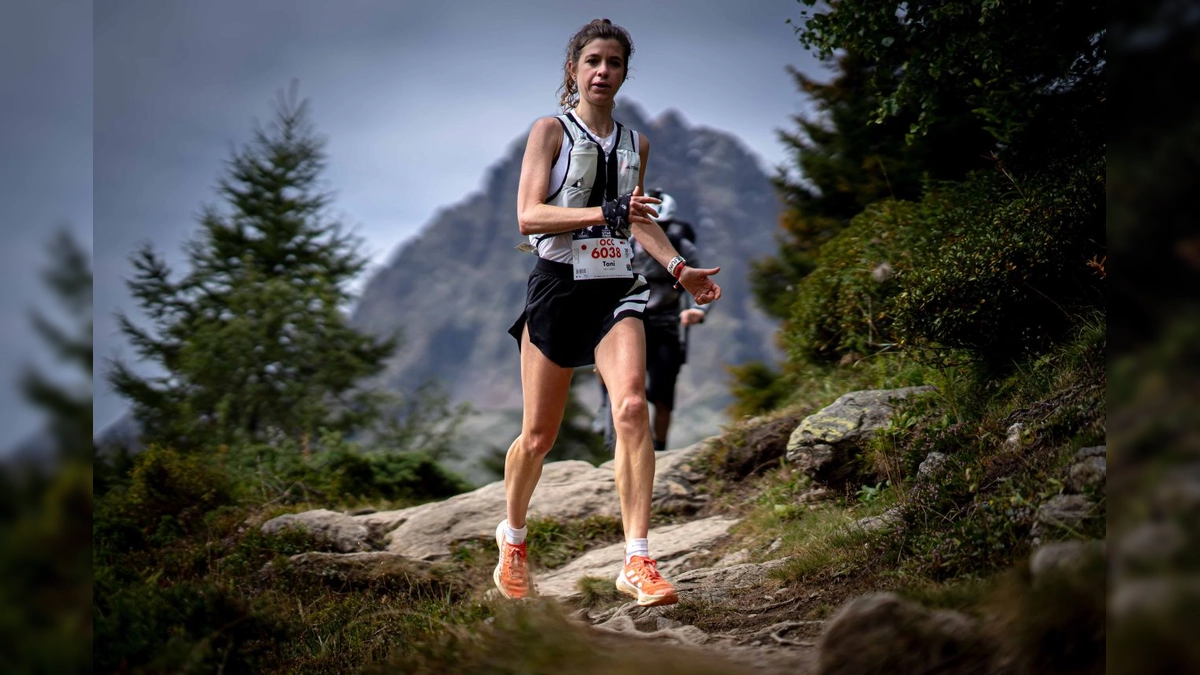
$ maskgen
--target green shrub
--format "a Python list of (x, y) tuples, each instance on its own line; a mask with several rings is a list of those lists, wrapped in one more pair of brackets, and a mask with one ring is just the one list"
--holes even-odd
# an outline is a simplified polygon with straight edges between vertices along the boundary
[(289, 442), (272, 445), (251, 445), (230, 449), (230, 459), (245, 495), (255, 501), (307, 502), (331, 505), (386, 500), (391, 502), (414, 503), (449, 497), (467, 490), (470, 486), (460, 477), (446, 469), (430, 454), (420, 451), (367, 450), (335, 433), (327, 433), (313, 448)]
[(926, 215), (934, 231), (944, 233), (944, 243), (929, 251), (902, 275), (902, 290), (895, 303), (896, 338), (907, 347), (964, 349), (988, 362), (1004, 362), (1043, 351), (1060, 341), (1080, 313), (1103, 302), (1099, 278), (1087, 260), (1103, 251), (1104, 183), (1103, 164), (1095, 163), (1058, 175), (1050, 171), (1024, 181), (1029, 185), (1023, 191), (993, 173), (978, 175), (941, 193), (926, 198)]
[(270, 637), (279, 637), (279, 626), (256, 615), (238, 589), (203, 581), (184, 581), (162, 586), (153, 580), (114, 587), (102, 576), (97, 577), (93, 613), (95, 666), (99, 672), (126, 672), (132, 665), (145, 672), (256, 672), (253, 644), (257, 642), (260, 649), (270, 644)]
[(1000, 364), (1045, 350), (1060, 341), (1079, 316), (1103, 304), (1102, 276), (1088, 262), (1104, 251), (1104, 169), (1102, 160), (1070, 167), (1050, 167), (1015, 184), (1003, 171), (976, 172), (962, 182), (931, 184), (920, 202), (882, 201), (869, 206), (820, 249), (817, 268), (799, 284), (790, 319), (782, 327), (784, 342), (793, 361), (835, 361), (849, 355), (863, 355), (900, 348), (927, 355), (964, 350), (971, 359)]
[(157, 529), (164, 518), (170, 519), (184, 529), (196, 523), (209, 511), (233, 501), (232, 485), (222, 463), (194, 454), (181, 453), (173, 449), (152, 445), (136, 458), (129, 480), (129, 486), (118, 493), (113, 502), (115, 524), (123, 523), (134, 524), (147, 530)]
[(76, 458), (67, 458), (48, 470), (33, 468), (24, 476), (17, 467), (0, 465), (0, 484), (14, 491), (4, 496), (13, 510), (0, 516), (0, 637), (0, 673), (27, 673), (90, 672), (91, 654), (88, 606), (92, 596), (92, 544), (87, 532), (92, 504), (92, 467)]
[(732, 419), (761, 414), (779, 408), (787, 399), (792, 392), (789, 380), (781, 373), (774, 370), (767, 364), (760, 361), (752, 361), (744, 364), (727, 366), (732, 382), (730, 391), (733, 400), (727, 411)]
[(831, 361), (851, 353), (866, 354), (879, 351), (894, 342), (891, 332), (894, 298), (900, 289), (893, 276), (878, 282), (871, 273), (885, 263), (895, 272), (911, 264), (911, 237), (920, 231), (917, 204), (890, 200), (873, 204), (853, 219), (848, 227), (821, 247), (817, 268), (800, 282), (791, 317), (783, 327), (784, 341), (792, 358), (801, 361)]

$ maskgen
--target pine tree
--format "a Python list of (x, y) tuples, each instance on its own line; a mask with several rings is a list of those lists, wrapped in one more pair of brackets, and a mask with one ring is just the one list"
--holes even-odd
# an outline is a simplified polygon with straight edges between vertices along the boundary
[(93, 277), (88, 253), (65, 229), (55, 237), (48, 248), (50, 264), (43, 273), (43, 279), (56, 296), (72, 325), (65, 329), (41, 313), (35, 313), (32, 318), (34, 329), (50, 348), (60, 364), (86, 376), (73, 386), (50, 379), (41, 371), (29, 370), (23, 376), (21, 386), (25, 398), (47, 415), (49, 428), (55, 440), (57, 459), (90, 461), (92, 454), (93, 401), (92, 396), (93, 352)]
[(200, 234), (185, 245), (189, 271), (177, 282), (165, 261), (147, 244), (131, 257), (135, 273), (128, 286), (153, 327), (144, 329), (123, 313), (118, 316), (120, 328), (140, 357), (161, 371), (143, 378), (121, 361), (114, 362), (108, 378), (117, 392), (131, 401), (145, 438), (181, 446), (315, 436), (320, 429), (353, 430), (375, 418), (378, 396), (354, 387), (360, 379), (378, 372), (395, 345), (391, 340), (379, 341), (350, 327), (345, 309), (350, 299), (348, 284), (367, 264), (358, 251), (359, 241), (327, 214), (332, 195), (320, 189), (320, 175), (325, 165), (324, 140), (312, 130), (306, 101), (296, 104), (295, 83), (287, 96), (278, 95), (274, 118), (266, 130), (256, 124), (251, 142), (234, 152), (217, 187), (226, 208), (205, 207), (199, 220)]
[(60, 311), (51, 317), (40, 312), (33, 314), (33, 326), (53, 352), (58, 366), (53, 377), (33, 368), (25, 373), (20, 386), (26, 399), (46, 415), (55, 456), (22, 457), (12, 462), (0, 462), (0, 608), (0, 633), (7, 641), (0, 659), (4, 672), (81, 672), (91, 667), (90, 641), (80, 639), (91, 625), (93, 588), (92, 521), (93, 508), (92, 383), (92, 274), (89, 253), (65, 229), (49, 243), (50, 263), (41, 276), (56, 297)]

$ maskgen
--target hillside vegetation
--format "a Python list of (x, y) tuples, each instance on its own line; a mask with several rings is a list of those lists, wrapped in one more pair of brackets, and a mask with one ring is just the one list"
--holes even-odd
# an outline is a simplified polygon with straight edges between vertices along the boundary
[[(417, 559), (388, 551), (390, 530), (368, 528), (352, 548), (303, 528), (263, 528), (278, 516), (328, 509), (339, 519), (391, 513), (465, 494), (470, 486), (445, 468), (462, 415), (435, 394), (388, 400), (353, 385), (379, 375), (399, 342), (372, 339), (344, 321), (345, 283), (361, 266), (351, 241), (316, 215), (325, 197), (308, 189), (322, 165), (321, 145), (305, 124), (302, 106), (282, 105), (278, 124), (237, 154), (222, 189), (226, 210), (205, 212), (188, 275), (176, 281), (151, 250), (138, 254), (134, 289), (156, 319), (153, 333), (125, 325), (144, 357), (156, 360), (171, 375), (147, 381), (117, 369), (114, 384), (137, 404), (149, 444), (139, 455), (96, 458), (92, 534), (92, 667), (102, 672), (345, 673), (579, 673), (892, 672), (1103, 673), (1106, 667), (1107, 490), (1103, 471), (1106, 438), (1105, 21), (1095, 3), (891, 2), (844, 0), (796, 21), (801, 46), (814, 49), (834, 67), (828, 83), (795, 75), (817, 112), (780, 137), (796, 154), (774, 183), (785, 204), (775, 253), (756, 261), (752, 284), (760, 306), (780, 319), (781, 364), (751, 363), (733, 368), (731, 424), (688, 451), (688, 507), (656, 502), (654, 526), (685, 525), (718, 516), (735, 522), (688, 558), (678, 577), (689, 583), (678, 605), (643, 613), (614, 595), (610, 578), (580, 577), (573, 592), (517, 604), (500, 601), (490, 589), (494, 550), (486, 534), (451, 542), (449, 555)], [(797, 430), (849, 392), (922, 386), (889, 405), (885, 422), (828, 468), (796, 448)], [(622, 539), (618, 518), (600, 516), (531, 519), (529, 547), (535, 572), (546, 575)], [(292, 280), (272, 271), (299, 260), (314, 267)], [(718, 577), (733, 568), (754, 581), (723, 586)], [(0, 533), (15, 543), (37, 542), (33, 533)]]

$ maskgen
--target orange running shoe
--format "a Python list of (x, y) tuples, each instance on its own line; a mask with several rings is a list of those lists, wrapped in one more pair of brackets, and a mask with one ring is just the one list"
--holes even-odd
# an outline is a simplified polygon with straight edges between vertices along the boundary
[(507, 542), (504, 536), (503, 523), (497, 526), (496, 539), (499, 550), (499, 560), (494, 572), (493, 577), (495, 584), (503, 596), (510, 599), (523, 599), (530, 594), (531, 584), (527, 561), (527, 548), (525, 543), (513, 545)]
[(616, 587), (618, 591), (635, 598), (639, 606), (655, 606), (672, 604), (678, 602), (678, 595), (673, 586), (663, 578), (657, 569), (657, 562), (647, 557), (634, 555), (624, 567), (622, 572), (616, 580)]

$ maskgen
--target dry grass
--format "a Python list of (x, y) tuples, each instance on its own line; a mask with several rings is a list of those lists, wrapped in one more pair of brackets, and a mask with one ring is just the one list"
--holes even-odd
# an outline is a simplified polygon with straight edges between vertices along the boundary
[(635, 672), (665, 675), (730, 675), (744, 671), (742, 666), (723, 660), (721, 656), (710, 652), (702, 653), (663, 642), (599, 631), (567, 617), (563, 608), (552, 600), (497, 604), (493, 617), (486, 621), (449, 630), (440, 640), (424, 645), (421, 651), (385, 661), (366, 671), (372, 673), (438, 675), (458, 675), (464, 673), (486, 673), (500, 675), (560, 675), (566, 670), (575, 675)]

